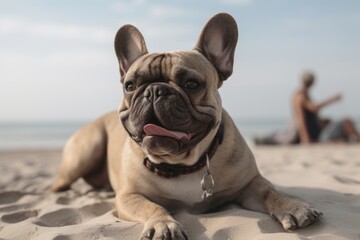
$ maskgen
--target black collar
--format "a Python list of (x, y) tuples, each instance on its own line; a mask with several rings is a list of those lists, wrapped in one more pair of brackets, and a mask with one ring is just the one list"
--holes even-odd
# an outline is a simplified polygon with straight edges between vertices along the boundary
[(175, 164), (161, 163), (159, 164), (152, 162), (147, 156), (144, 160), (144, 165), (152, 172), (156, 175), (162, 177), (167, 178), (171, 178), (176, 177), (180, 175), (193, 173), (199, 170), (205, 166), (207, 158), (206, 155), (208, 155), (210, 161), (212, 157), (213, 157), (219, 145), (222, 143), (224, 134), (224, 124), (222, 120), (217, 132), (214, 138), (206, 152), (202, 155), (196, 163), (190, 166), (182, 164)]

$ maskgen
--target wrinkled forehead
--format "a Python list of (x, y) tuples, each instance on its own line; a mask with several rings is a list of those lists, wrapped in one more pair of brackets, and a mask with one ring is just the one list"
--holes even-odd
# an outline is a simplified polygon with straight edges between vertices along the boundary
[(181, 51), (177, 52), (153, 53), (142, 56), (131, 66), (125, 79), (141, 77), (145, 77), (155, 79), (160, 79), (164, 81), (172, 81), (181, 78), (187, 78), (206, 79), (213, 78), (212, 82), (217, 82), (218, 76), (216, 69), (213, 66), (203, 55), (196, 51)]

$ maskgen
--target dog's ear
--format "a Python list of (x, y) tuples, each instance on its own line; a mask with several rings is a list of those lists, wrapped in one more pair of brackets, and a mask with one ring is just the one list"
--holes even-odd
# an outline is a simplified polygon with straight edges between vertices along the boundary
[(238, 30), (237, 25), (233, 17), (228, 14), (224, 13), (219, 13), (210, 19), (203, 29), (196, 45), (195, 49), (202, 53), (216, 68), (221, 78), (221, 80), (225, 80), (231, 75), (233, 70), (234, 54), (238, 38)]
[(124, 76), (132, 64), (140, 57), (148, 53), (144, 38), (140, 32), (137, 28), (131, 25), (123, 25), (118, 31), (115, 37), (115, 43), (114, 41), (115, 51), (119, 62), (120, 68), (120, 73), (122, 77)]

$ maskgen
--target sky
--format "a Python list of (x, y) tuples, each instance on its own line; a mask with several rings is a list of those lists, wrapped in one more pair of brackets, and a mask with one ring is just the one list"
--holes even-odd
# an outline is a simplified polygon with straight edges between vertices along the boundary
[(143, 33), (149, 52), (159, 52), (181, 50), (189, 50), (194, 47), (202, 27), (217, 12), (227, 12), (236, 19), (239, 29), (239, 39), (235, 55), (234, 72), (220, 90), (224, 106), (233, 117), (243, 119), (282, 119), (291, 118), (290, 100), (299, 83), (299, 77), (302, 71), (311, 70), (317, 75), (317, 82), (312, 92), (313, 99), (319, 101), (335, 93), (343, 93), (343, 100), (324, 110), (323, 115), (339, 118), (346, 116), (360, 117), (360, 0), (220, 0), (216, 1), (202, 0), (191, 1), (177, 0), (162, 1), (158, 0), (113, 1), (107, 0), (74, 1), (70, 0), (57, 1), (53, 0), (0, 0), (0, 122), (85, 121), (90, 120), (117, 108), (122, 97), (118, 64), (113, 47), (113, 41), (117, 30), (124, 24), (133, 24)]

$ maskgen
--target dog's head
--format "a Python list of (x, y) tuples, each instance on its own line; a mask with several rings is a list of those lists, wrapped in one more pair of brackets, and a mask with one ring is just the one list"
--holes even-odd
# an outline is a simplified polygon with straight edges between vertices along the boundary
[(119, 109), (120, 118), (123, 125), (133, 140), (140, 144), (146, 154), (155, 162), (180, 163), (188, 165), (194, 164), (200, 155), (205, 151), (215, 135), (221, 121), (222, 107), (218, 89), (224, 81), (232, 74), (234, 55), (238, 35), (236, 22), (230, 15), (222, 13), (214, 16), (206, 25), (201, 34), (194, 50), (162, 53), (148, 53), (143, 36), (138, 29), (131, 25), (126, 25), (120, 28), (115, 37), (115, 50), (120, 66), (121, 81), (123, 85), (124, 98)]

